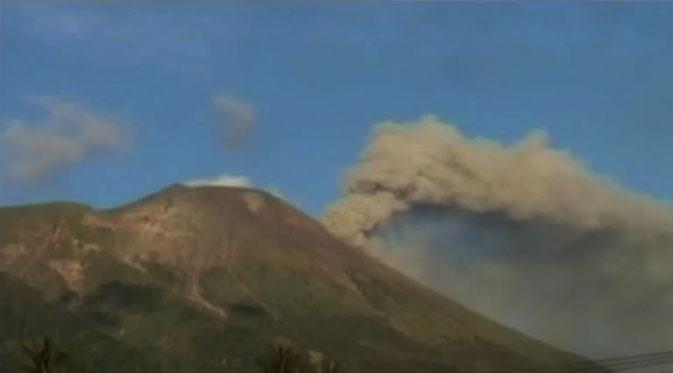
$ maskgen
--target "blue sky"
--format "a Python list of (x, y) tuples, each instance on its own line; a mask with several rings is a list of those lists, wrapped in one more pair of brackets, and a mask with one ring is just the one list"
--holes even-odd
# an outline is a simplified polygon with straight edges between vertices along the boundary
[[(75, 200), (103, 207), (124, 203), (175, 182), (224, 174), (245, 175), (256, 185), (273, 187), (315, 216), (338, 197), (342, 171), (356, 162), (375, 124), (385, 120), (412, 121), (429, 112), (458, 125), (465, 133), (511, 143), (534, 129), (546, 129), (556, 147), (567, 148), (597, 172), (608, 175), (625, 186), (662, 199), (673, 200), (673, 73), (673, 22), (673, 3), (476, 3), (420, 2), (345, 4), (199, 2), (195, 4), (137, 2), (92, 4), (59, 2), (51, 3), (4, 1), (0, 31), (0, 135), (19, 123), (27, 131), (56, 123), (42, 101), (75, 104), (79, 113), (91, 113), (119, 130), (125, 144), (118, 148), (108, 141), (89, 142), (71, 149), (71, 156), (53, 164), (45, 176), (20, 181), (9, 174), (14, 158), (3, 141), (0, 205), (6, 205), (53, 200)], [(222, 120), (232, 120), (213, 103), (220, 94), (249, 109), (254, 126), (240, 147), (222, 146)]]

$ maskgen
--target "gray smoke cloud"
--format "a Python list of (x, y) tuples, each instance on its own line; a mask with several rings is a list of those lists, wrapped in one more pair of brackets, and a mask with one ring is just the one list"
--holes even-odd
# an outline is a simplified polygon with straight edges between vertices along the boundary
[(670, 205), (624, 189), (608, 178), (593, 173), (567, 151), (552, 148), (545, 132), (535, 132), (513, 145), (504, 145), (487, 139), (466, 137), (458, 129), (430, 115), (414, 123), (385, 123), (378, 125), (359, 163), (347, 172), (344, 183), (344, 197), (328, 208), (322, 221), (332, 232), (346, 240), (366, 248), (375, 255), (446, 294), (491, 317), (558, 346), (593, 356), (650, 351), (673, 347), (673, 325), (669, 321), (673, 311), (673, 209)]
[(221, 139), (222, 143), (225, 148), (237, 148), (247, 143), (250, 137), (252, 132), (256, 126), (257, 116), (256, 112), (251, 105), (231, 96), (223, 94), (218, 94), (213, 99), (213, 104), (216, 111), (221, 115)]
[(92, 112), (80, 105), (68, 102), (53, 96), (30, 96), (29, 101), (46, 113), (47, 117), (39, 121), (30, 122), (17, 119), (11, 120), (4, 124), (5, 129), (0, 134), (0, 143), (6, 152), (8, 170), (12, 178), (18, 181), (36, 181), (49, 176), (59, 169), (81, 161), (102, 152), (118, 151), (124, 148), (127, 138), (123, 132), (121, 124), (111, 119)]

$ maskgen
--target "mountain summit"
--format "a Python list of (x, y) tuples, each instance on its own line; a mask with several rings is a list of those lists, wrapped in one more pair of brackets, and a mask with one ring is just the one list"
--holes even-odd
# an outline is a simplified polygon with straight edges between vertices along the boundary
[(125, 206), (100, 211), (81, 204), (59, 203), (0, 208), (0, 335), (0, 365), (13, 367), (12, 350), (23, 339), (52, 334), (69, 343), (84, 368), (100, 372), (128, 370), (146, 372), (255, 372), (254, 360), (267, 342), (282, 339), (308, 350), (323, 351), (346, 363), (348, 372), (508, 372), (566, 361), (574, 357), (494, 322), (430, 290), (334, 237), (320, 224), (287, 203), (267, 193), (255, 189), (224, 187), (188, 187), (175, 185)]

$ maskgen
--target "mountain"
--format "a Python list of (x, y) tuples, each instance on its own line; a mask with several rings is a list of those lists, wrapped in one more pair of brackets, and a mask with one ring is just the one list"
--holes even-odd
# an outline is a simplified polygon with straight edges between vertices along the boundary
[(173, 186), (128, 205), (108, 210), (98, 210), (77, 203), (56, 203), (0, 208), (0, 365), (16, 370), (16, 350), (22, 341), (47, 335), (57, 337), (72, 355), (81, 371), (104, 372), (255, 372), (255, 359), (270, 341), (287, 340), (305, 350), (322, 351), (346, 363), (348, 372), (510, 372), (573, 360), (577, 358), (487, 319), (428, 289), (331, 235), (322, 225), (285, 202), (262, 191), (244, 188)]

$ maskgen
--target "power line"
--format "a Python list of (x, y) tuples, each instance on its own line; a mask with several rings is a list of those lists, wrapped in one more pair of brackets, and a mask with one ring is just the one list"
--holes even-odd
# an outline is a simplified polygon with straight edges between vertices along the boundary
[(521, 371), (522, 372), (534, 372), (557, 373), (566, 372), (571, 373), (582, 372), (586, 373), (612, 371), (622, 371), (645, 367), (654, 366), (665, 365), (673, 363), (673, 350), (654, 353), (617, 357), (604, 359), (579, 361), (556, 365), (551, 365), (541, 366)]

